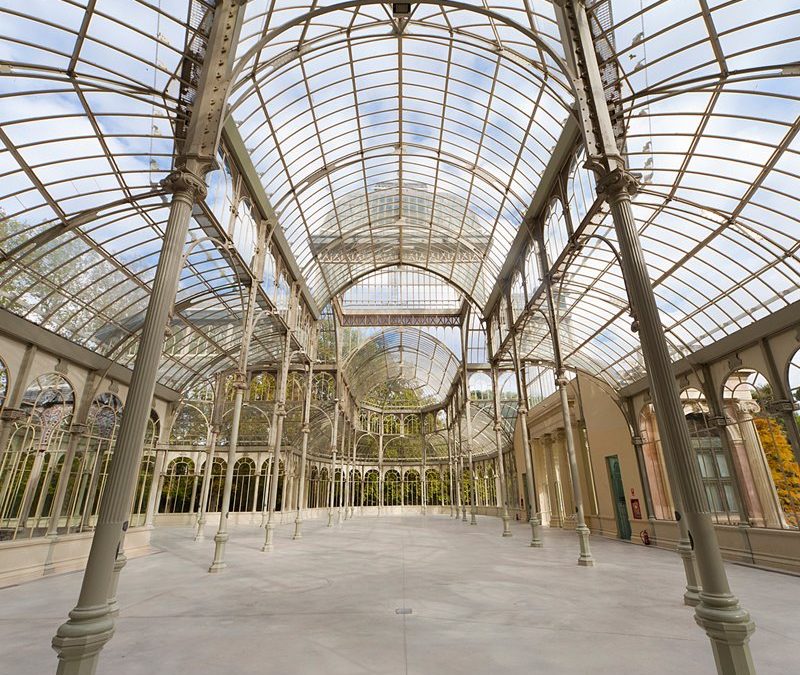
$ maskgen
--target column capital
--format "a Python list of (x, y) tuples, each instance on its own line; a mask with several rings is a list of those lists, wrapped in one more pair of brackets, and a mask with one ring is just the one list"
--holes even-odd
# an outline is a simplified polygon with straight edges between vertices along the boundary
[(207, 193), (207, 187), (204, 179), (193, 172), (185, 168), (178, 168), (169, 173), (161, 182), (162, 187), (173, 193), (190, 193), (194, 201), (204, 199)]
[(246, 374), (240, 371), (236, 371), (238, 372), (234, 372), (232, 385), (234, 389), (239, 389), (243, 390), (247, 389)]
[(597, 180), (596, 190), (599, 195), (611, 200), (626, 194), (633, 195), (638, 191), (638, 182), (635, 176), (629, 170), (618, 167), (606, 173)]

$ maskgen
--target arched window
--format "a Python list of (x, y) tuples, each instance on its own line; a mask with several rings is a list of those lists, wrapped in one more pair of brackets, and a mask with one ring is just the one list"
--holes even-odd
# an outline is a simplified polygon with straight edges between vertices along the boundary
[(263, 401), (267, 402), (275, 400), (276, 383), (275, 376), (271, 373), (261, 373), (252, 378), (250, 386), (250, 401)]
[(319, 490), (318, 486), (319, 480), (319, 474), (316, 466), (312, 467), (311, 468), (308, 481), (307, 496), (307, 508), (318, 508), (319, 504), (318, 500)]
[(206, 198), (206, 202), (222, 227), (227, 231), (232, 213), (232, 205), (235, 197), (234, 192), (233, 177), (229, 160), (226, 153), (220, 150), (217, 155), (218, 168), (207, 175), (208, 190)]
[(403, 431), (404, 435), (416, 435), (420, 433), (420, 423), (419, 416), (414, 414), (403, 415)]
[(576, 229), (588, 213), (597, 196), (596, 189), (596, 180), (593, 172), (584, 167), (584, 151), (582, 148), (573, 160), (570, 167), (567, 188), (567, 197), (569, 210), (573, 225)]
[(527, 289), (527, 296), (529, 300), (541, 283), (541, 274), (539, 270), (539, 259), (535, 244), (532, 240), (528, 245), (528, 248), (526, 253), (524, 274), (525, 276), (525, 285)]
[(489, 467), (486, 474), (486, 492), (487, 506), (495, 506), (498, 504), (497, 485), (497, 476), (493, 462)]
[(0, 361), (0, 412), (3, 409), (8, 392), (9, 376), (7, 367), (1, 358)]
[(252, 267), (253, 260), (255, 252), (255, 244), (257, 237), (257, 228), (253, 205), (247, 197), (243, 197), (240, 201), (229, 233), (233, 241), (234, 245), (247, 263)]
[(378, 441), (374, 436), (368, 435), (364, 435), (357, 441), (357, 457), (360, 459), (377, 459), (378, 453)]
[(181, 456), (171, 461), (168, 465), (164, 478), (161, 495), (161, 502), (159, 512), (164, 513), (190, 513), (194, 511), (194, 504), (197, 493), (197, 477), (193, 461), (190, 457)]
[(697, 454), (698, 463), (710, 510), (717, 520), (729, 523), (739, 523), (739, 508), (734, 481), (733, 469), (723, 445), (719, 428), (709, 422), (709, 409), (703, 393), (695, 388), (687, 388), (680, 394), (693, 448)]
[(391, 470), (386, 471), (384, 478), (384, 504), (388, 506), (397, 505), (401, 505), (401, 489), (402, 489), (400, 473), (392, 468)]
[(292, 402), (301, 402), (304, 400), (305, 384), (302, 374), (293, 371), (288, 374), (287, 385), (286, 400)]
[(212, 461), (211, 470), (211, 478), (209, 486), (207, 509), (209, 513), (222, 511), (222, 501), (224, 489), (224, 483), (227, 463), (222, 457), (214, 457)]
[(233, 512), (246, 512), (254, 509), (255, 499), (255, 478), (256, 468), (255, 463), (250, 457), (242, 457), (235, 462), (234, 466), (234, 470), (230, 510)]
[(74, 409), (74, 395), (72, 387), (66, 379), (54, 372), (38, 377), (27, 387), (19, 407), (26, 413), (25, 417), (13, 422), (0, 467), (0, 485), (4, 490), (0, 507), (0, 522), (13, 539), (22, 531), (31, 537), (48, 517), (66, 445), (65, 435), (70, 425)]
[[(270, 428), (271, 422), (270, 415), (260, 407), (249, 403), (242, 406), (239, 427), (238, 445), (245, 446), (268, 446), (270, 442)], [(220, 435), (226, 434), (223, 444), (227, 442), (230, 426), (230, 417), (226, 417), (222, 426)]]
[(409, 470), (405, 472), (404, 481), (404, 504), (413, 506), (416, 505), (421, 505), (422, 493), (420, 475), (418, 471), (414, 470)]
[(362, 481), (360, 471), (356, 470), (351, 470), (349, 473), (350, 488), (350, 493), (352, 496), (352, 504), (356, 506), (360, 506), (361, 502)]
[(493, 400), (492, 385), (492, 379), (487, 373), (475, 373), (469, 377), (469, 387), (470, 399), (474, 401), (489, 400)]
[(426, 505), (436, 505), (443, 504), (443, 497), (441, 477), (439, 471), (432, 469), (427, 469), (425, 474), (426, 486)]
[(510, 293), (511, 303), (511, 308), (514, 321), (518, 320), (525, 308), (526, 302), (526, 296), (522, 273), (518, 270), (513, 273)]
[(379, 413), (370, 413), (370, 431), (373, 433), (379, 433), (381, 428), (381, 421)]
[(209, 421), (205, 413), (194, 403), (185, 402), (180, 406), (170, 433), (170, 444), (175, 445), (182, 445), (189, 446), (204, 445), (208, 442), (209, 430)]
[(370, 470), (365, 474), (364, 497), (364, 504), (367, 506), (377, 506), (379, 503), (379, 474), (377, 470)]
[(91, 523), (90, 519), (97, 513), (107, 479), (109, 466), (123, 407), (119, 398), (112, 393), (103, 393), (93, 400), (87, 418), (88, 429), (87, 440), (80, 467), (81, 475), (81, 483), (86, 486), (82, 490), (82, 498), (78, 501), (81, 517), (81, 529), (87, 528)]
[(143, 451), (134, 499), (131, 517), (131, 526), (135, 527), (143, 525), (155, 467), (155, 450), (160, 436), (160, 420), (155, 410), (151, 410), (144, 442)]
[(394, 415), (385, 415), (383, 421), (383, 434), (396, 434), (400, 433), (399, 424), (399, 419)]
[(317, 505), (320, 509), (329, 506), (329, 500), (330, 496), (329, 494), (330, 486), (329, 473), (327, 468), (323, 467), (320, 472), (318, 488), (318, 503)]
[(726, 426), (732, 446), (732, 451), (742, 469), (745, 489), (753, 493), (749, 506), (753, 510), (750, 514), (751, 523), (768, 527), (797, 528), (800, 523), (800, 470), (795, 460), (784, 425), (785, 421), (774, 407), (772, 389), (766, 378), (756, 370), (743, 368), (733, 372), (726, 378), (722, 393), (724, 410), (728, 422)]
[(648, 403), (642, 409), (639, 416), (639, 429), (643, 444), (642, 448), (648, 481), (652, 498), (655, 518), (663, 520), (672, 520), (674, 510), (672, 506), (671, 495), (667, 482), (666, 467), (653, 405)]
[(548, 261), (548, 265), (552, 267), (554, 263), (565, 249), (569, 239), (569, 234), (561, 202), (558, 198), (554, 198), (549, 204), (545, 220), (544, 240)]
[(315, 400), (320, 401), (331, 401), (335, 399), (335, 382), (333, 376), (328, 373), (316, 373), (313, 378), (313, 389), (312, 394)]

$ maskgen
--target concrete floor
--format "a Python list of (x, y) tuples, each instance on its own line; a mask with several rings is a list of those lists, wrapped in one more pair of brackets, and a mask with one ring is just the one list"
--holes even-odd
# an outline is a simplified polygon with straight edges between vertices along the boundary
[[(99, 674), (127, 675), (150, 674), (209, 675), (290, 674), (471, 675), (612, 673), (643, 675), (715, 673), (709, 643), (682, 602), (682, 570), (677, 554), (593, 538), (597, 568), (576, 567), (577, 544), (572, 533), (546, 530), (546, 549), (529, 549), (527, 527), (514, 523), (514, 538), (501, 538), (499, 520), (481, 517), (475, 528), (444, 517), (357, 518), (329, 530), (323, 521), (307, 521), (304, 540), (290, 541), (291, 527), (278, 527), (274, 553), (260, 553), (262, 531), (252, 527), (233, 528), (228, 548), (229, 567), (220, 575), (207, 575), (214, 542), (194, 543), (189, 528), (161, 528), (154, 531), (154, 543), (163, 552), (130, 561), (123, 573), (119, 596), (122, 609), (115, 636), (102, 653)], [(70, 573), (0, 590), (0, 673), (38, 675), (55, 672), (56, 658), (49, 645), (53, 632), (76, 600), (81, 573)], [(800, 651), (796, 632), (800, 609), (800, 578), (729, 565), (731, 583), (758, 625), (751, 645), (759, 675), (800, 673)]]

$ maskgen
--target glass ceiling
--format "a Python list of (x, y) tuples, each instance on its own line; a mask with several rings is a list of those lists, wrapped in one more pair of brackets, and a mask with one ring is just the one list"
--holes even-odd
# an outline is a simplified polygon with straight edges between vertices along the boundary
[(426, 331), (418, 328), (387, 328), (374, 335), (349, 356), (342, 366), (343, 372), (358, 403), (365, 401), (378, 407), (401, 407), (414, 408), (442, 404), (446, 401), (452, 384), (457, 379), (459, 368), (459, 359), (445, 344)]
[[(619, 103), (625, 122), (625, 152), (630, 169), (640, 175), (642, 185), (633, 207), (666, 334), (674, 359), (688, 355), (800, 299), (800, 179), (800, 95), (800, 9), (796, 2), (761, 3), (748, 1), (703, 3), (662, 0), (658, 2), (613, 2), (610, 16), (605, 2), (592, 2), (595, 32), (606, 39), (605, 63), (615, 63), (619, 73)], [(560, 277), (555, 290), (566, 363), (604, 378), (616, 388), (637, 380), (645, 374), (637, 335), (632, 332), (626, 292), (612, 247), (617, 243), (610, 215), (602, 208), (592, 216), (581, 182), (594, 184), (590, 176), (567, 186), (565, 203), (574, 228), (583, 221), (582, 248), (569, 252), (557, 265)], [(520, 355), (531, 358), (553, 359), (549, 335), (541, 314), (531, 314), (526, 323)]]
[[(240, 75), (231, 97), (232, 113), (317, 304), (321, 307), (367, 272), (389, 265), (414, 264), (445, 277), (483, 309), (545, 166), (567, 117), (572, 98), (554, 58), (518, 31), (489, 16), (435, 5), (415, 5), (409, 21), (392, 16), (391, 5), (369, 3), (329, 12), (311, 20), (298, 19), (302, 5), (248, 3), (241, 47)], [(505, 16), (555, 35), (550, 4), (520, 2), (499, 11)], [(290, 25), (264, 45), (260, 37), (281, 26)]]
[[(320, 307), (379, 270), (414, 268), (441, 280), (484, 312), (496, 283), (511, 283), (501, 273), (574, 101), (559, 60), (561, 49), (551, 1), (514, 0), (413, 5), (411, 18), (394, 17), (390, 5), (367, 1), (348, 6), (253, 0), (246, 4), (230, 110), (312, 296)], [(158, 184), (173, 166), (183, 53), (212, 3), (192, 0), (0, 0), (0, 307), (125, 365), (131, 365), (162, 239), (169, 203)], [(633, 204), (673, 357), (682, 357), (800, 299), (800, 179), (800, 8), (795, 1), (715, 0), (587, 1), (602, 67), (623, 123), (623, 152), (643, 185)], [(619, 387), (643, 376), (642, 362), (614, 252), (615, 238), (610, 218), (595, 200), (590, 177), (560, 184), (563, 216), (582, 245), (552, 256), (560, 276), (556, 292), (566, 364), (590, 372)], [(158, 378), (175, 389), (234, 364), (239, 344), (248, 262), (231, 246), (208, 208), (195, 209), (191, 246)], [(362, 397), (383, 381), (419, 382), (433, 401), (448, 387), (430, 380), (431, 365), (403, 350), (414, 332), (390, 330), (404, 344), (401, 361), (377, 357), (359, 369)], [(541, 273), (521, 261), (526, 266), (523, 297), (534, 311), (522, 316), (521, 356), (528, 359), (552, 359), (542, 308)], [(276, 313), (258, 322), (252, 361), (274, 362), (283, 326)], [(269, 296), (259, 295), (260, 307), (274, 309)]]

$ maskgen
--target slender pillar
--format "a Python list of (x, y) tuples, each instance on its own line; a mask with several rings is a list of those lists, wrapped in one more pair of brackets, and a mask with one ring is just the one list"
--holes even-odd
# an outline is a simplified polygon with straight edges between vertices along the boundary
[(531, 530), (531, 536), (530, 547), (539, 548), (544, 546), (541, 531), (541, 511), (535, 478), (533, 456), (531, 450), (530, 434), (527, 421), (528, 409), (527, 389), (525, 379), (524, 364), (520, 361), (517, 348), (517, 339), (516, 334), (512, 334), (512, 355), (516, 370), (515, 375), (518, 397), (518, 413), (517, 418), (522, 424), (521, 432), (523, 445), (523, 452), (526, 470), (526, 484), (528, 493), (529, 523)]
[(151, 528), (154, 527), (154, 520), (158, 507), (160, 499), (160, 484), (161, 476), (163, 472), (167, 454), (167, 450), (160, 450), (156, 447), (153, 473), (150, 479), (150, 485), (148, 491), (148, 497), (145, 518), (145, 527)]
[(458, 422), (457, 431), (459, 439), (458, 442), (459, 451), (458, 458), (458, 464), (457, 468), (458, 472), (457, 493), (459, 509), (457, 509), (457, 518), (458, 516), (458, 510), (461, 510), (461, 521), (465, 523), (467, 522), (467, 513), (465, 496), (463, 492), (464, 457), (460, 420)]
[(351, 426), (350, 430), (349, 461), (348, 477), (349, 485), (349, 499), (346, 505), (346, 512), (348, 519), (352, 519), (354, 513), (355, 489), (355, 474), (356, 470), (355, 461), (356, 433), (355, 426)]
[(576, 530), (579, 540), (579, 551), (578, 566), (593, 566), (595, 563), (590, 549), (589, 538), (590, 531), (586, 524), (582, 494), (580, 488), (580, 478), (578, 467), (567, 391), (566, 386), (567, 382), (562, 369), (557, 377), (562, 415), (565, 426), (565, 437), (573, 495), (576, 511)]
[[(250, 287), (245, 311), (243, 319), (242, 334), (237, 371), (234, 376), (234, 398), (228, 454), (218, 530), (214, 538), (215, 544), (214, 557), (208, 571), (213, 574), (226, 568), (225, 555), (226, 544), (229, 538), (228, 527), (232, 487), (238, 447), (238, 439), (244, 393), (247, 389), (247, 369), (250, 345), (256, 319), (257, 301), (259, 285), (262, 278), (267, 248), (265, 226), (262, 222), (259, 232), (258, 246), (255, 253), (253, 276), (250, 280)], [(222, 382), (218, 382), (215, 400), (215, 406), (222, 397), (224, 386)], [(206, 461), (213, 460), (213, 453)], [(198, 522), (198, 534), (201, 527)]]
[(421, 481), (421, 510), (423, 515), (426, 515), (427, 497), (427, 491), (426, 487), (427, 483), (427, 478), (426, 474), (427, 468), (427, 448), (423, 440), (422, 458)]
[(665, 338), (636, 227), (629, 190), (632, 186), (626, 173), (610, 173), (599, 185), (610, 204), (619, 243), (625, 280), (639, 325), (643, 353), (650, 379), (656, 415), (664, 444), (665, 454), (671, 458), (669, 474), (674, 495), (680, 495), (690, 536), (694, 545), (701, 582), (700, 601), (695, 610), (696, 621), (706, 632), (711, 640), (718, 671), (725, 675), (743, 675), (755, 672), (749, 648), (749, 639), (754, 630), (754, 624), (730, 589), (720, 550), (707, 504), (697, 463), (679, 397)]
[(209, 439), (206, 449), (206, 459), (204, 468), (197, 522), (196, 527), (195, 541), (203, 541), (205, 538), (205, 527), (207, 520), (207, 513), (210, 484), (212, 475), (213, 461), (216, 449), (216, 444), (218, 435), (218, 431), (217, 427), (212, 425)]
[[(278, 405), (274, 404), (270, 423), (269, 442), (271, 449), (268, 460), (263, 493), (262, 516), (260, 527), (264, 528), (266, 525), (269, 507), (269, 487), (273, 470), (274, 463), (275, 431), (277, 427), (278, 411)], [(278, 378), (281, 373), (277, 373)]]
[(332, 451), (332, 455), (328, 493), (328, 518), (327, 527), (330, 528), (334, 526), (334, 495), (336, 458), (337, 452), (335, 448)]
[(334, 522), (334, 509), (333, 511), (335, 471), (338, 436), (339, 410), (338, 398), (335, 402), (333, 416), (333, 427), (331, 439), (331, 461), (329, 477), (329, 486), (327, 498), (328, 504), (328, 516), (327, 527), (332, 527)]
[[(345, 492), (347, 483), (345, 475), (346, 471), (346, 464), (347, 450), (346, 446), (347, 432), (347, 426), (345, 426), (342, 431), (340, 443), (340, 473), (338, 497), (338, 506), (336, 510), (336, 518), (338, 526), (342, 526), (344, 512), (343, 505), (346, 496)], [(343, 422), (347, 422), (346, 417)]]
[(448, 462), (449, 492), (449, 514), (451, 518), (454, 516), (454, 506), (455, 498), (454, 500), (453, 481), (453, 447), (452, 443), (450, 425), (448, 424), (446, 429), (447, 439)]
[[(271, 478), (269, 482), (269, 503), (267, 519), (265, 527), (265, 541), (261, 551), (268, 552), (274, 549), (273, 536), (278, 484), (280, 477), (280, 464), (283, 426), (286, 415), (286, 393), (288, 381), (289, 367), (292, 355), (291, 346), (291, 331), (287, 331), (284, 341), (283, 354), (275, 405), (277, 421), (274, 432), (274, 444), (272, 470)], [(285, 474), (284, 482), (288, 479)]]
[(501, 431), (501, 422), (500, 393), (498, 383), (498, 371), (496, 366), (492, 366), (492, 379), (494, 406), (494, 424), (495, 438), (498, 456), (498, 469), (500, 488), (500, 497), (502, 504), (501, 516), (503, 523), (503, 528), (502, 537), (508, 537), (512, 536), (508, 507), (507, 485), (505, 472)]
[(379, 418), (380, 423), (378, 439), (378, 516), (380, 516), (384, 505), (384, 482), (383, 459), (383, 415), (381, 414)]
[(125, 408), (123, 412), (115, 451), (110, 463), (108, 479), (97, 522), (77, 604), (69, 614), (69, 620), (60, 626), (51, 644), (59, 657), (58, 675), (93, 675), (96, 671), (100, 651), (113, 635), (115, 622), (109, 612), (108, 598), (118, 552), (128, 525), (130, 506), (134, 495), (144, 441), (169, 312), (174, 300), (183, 259), (183, 249), (188, 235), (191, 211), (196, 199), (205, 193), (204, 175), (209, 166), (196, 159), (187, 159), (185, 165), (171, 174), (164, 183), (173, 193), (163, 244), (145, 317)]
[(308, 439), (310, 431), (310, 418), (311, 396), (313, 380), (313, 361), (307, 366), (306, 377), (306, 385), (303, 416), (301, 451), (297, 504), (297, 513), (295, 521), (295, 527), (293, 535), (293, 540), (302, 539), (302, 511), (305, 507), (305, 489)]
[(472, 444), (473, 436), (472, 425), (471, 402), (468, 391), (466, 387), (466, 374), (465, 376), (465, 390), (466, 394), (465, 403), (465, 411), (467, 438), (467, 455), (469, 467), (470, 505), (470, 525), (477, 525), (476, 513), (477, 503), (477, 491), (476, 486)]
[(749, 675), (755, 672), (749, 646), (754, 624), (731, 591), (708, 507), (695, 452), (692, 447), (650, 278), (639, 238), (631, 201), (635, 183), (619, 153), (607, 105), (585, 6), (581, 0), (560, 0), (562, 7), (557, 8), (560, 30), (570, 66), (574, 72), (581, 105), (585, 111), (580, 116), (591, 167), (598, 176), (598, 193), (603, 195), (610, 206), (620, 253), (622, 272), (640, 336), (643, 355), (650, 381), (656, 415), (668, 464), (668, 472), (674, 495), (680, 496), (687, 524), (694, 545), (702, 587), (699, 604), (695, 607), (695, 619), (710, 638), (718, 672), (723, 675)]
[(58, 531), (58, 526), (62, 512), (68, 484), (73, 462), (80, 442), (85, 439), (88, 428), (86, 424), (80, 424), (72, 423), (70, 430), (70, 435), (67, 449), (58, 480), (56, 491), (47, 530), (46, 536), (53, 537), (57, 535)]
[(650, 381), (654, 405), (674, 495), (679, 496), (684, 510), (678, 517), (685, 518), (695, 550), (701, 584), (700, 602), (695, 609), (695, 619), (710, 638), (718, 672), (723, 675), (749, 675), (756, 672), (748, 644), (755, 625), (731, 591), (703, 487), (698, 465), (681, 404), (663, 328), (639, 238), (631, 201), (635, 183), (618, 151), (604, 91), (585, 7), (580, 0), (561, 0), (563, 7), (558, 8), (559, 24), (569, 63), (575, 73), (580, 102), (586, 111), (581, 117), (590, 165), (598, 177), (598, 193), (604, 195), (610, 207), (618, 242), (623, 276), (635, 318), (634, 323), (640, 334), (643, 355)]
[(208, 572), (213, 573), (222, 571), (227, 565), (225, 561), (225, 551), (227, 542), (229, 538), (228, 529), (228, 522), (236, 456), (238, 445), (238, 435), (244, 392), (246, 388), (246, 380), (245, 373), (240, 371), (235, 374), (234, 389), (234, 398), (231, 429), (220, 516), (218, 530), (214, 538), (215, 546), (214, 558)]

